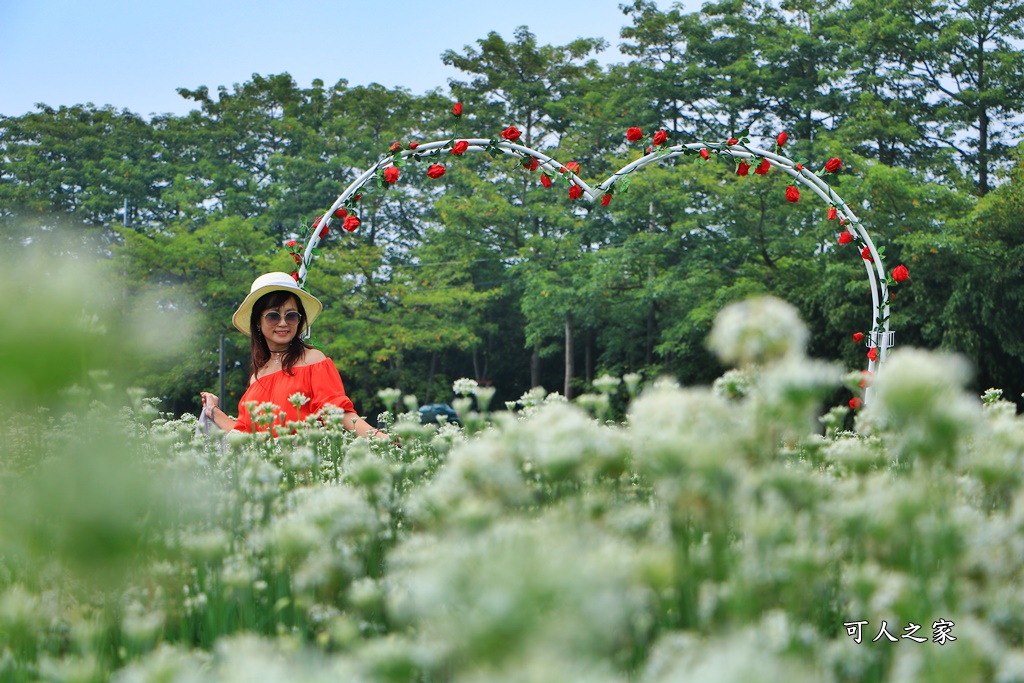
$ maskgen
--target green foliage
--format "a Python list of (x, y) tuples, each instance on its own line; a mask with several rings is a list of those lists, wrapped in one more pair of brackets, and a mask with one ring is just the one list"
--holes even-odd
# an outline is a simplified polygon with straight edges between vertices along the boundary
[[(227, 405), (246, 386), (248, 352), (227, 321), (255, 274), (296, 268), (283, 243), (312, 233), (311, 225), (346, 185), (389, 155), (390, 146), (474, 137), (495, 139), (510, 124), (523, 131), (522, 142), (563, 162), (577, 161), (583, 180), (601, 179), (642, 153), (624, 139), (627, 127), (668, 131), (671, 143), (721, 142), (744, 131), (764, 148), (783, 129), (790, 134), (783, 152), (818, 172), (829, 157), (843, 158), (843, 169), (827, 178), (863, 221), (891, 268), (905, 263), (912, 279), (895, 290), (892, 322), (898, 343), (965, 352), (978, 370), (975, 390), (999, 380), (1015, 401), (1024, 387), (1014, 234), (1017, 179), (1010, 162), (1019, 133), (1021, 9), (1013, 2), (827, 2), (731, 0), (705, 4), (698, 13), (638, 0), (623, 7), (626, 63), (602, 67), (595, 59), (605, 42), (584, 37), (562, 46), (544, 45), (523, 25), (507, 38), (493, 32), (440, 58), (464, 74), (444, 93), (314, 82), (301, 88), (289, 74), (259, 75), (231, 87), (181, 89), (198, 109), (185, 116), (144, 118), (108, 107), (67, 107), (0, 119), (0, 241), (15, 254), (30, 244), (45, 244), (50, 253), (85, 250), (107, 259), (125, 297), (170, 321), (183, 310), (198, 320), (189, 345), (167, 363), (139, 362), (130, 370), (177, 414), (196, 407), (196, 392), (215, 385), (220, 335), (227, 332)], [(315, 339), (333, 356), (364, 413), (377, 413), (376, 391), (383, 385), (437, 398), (455, 376), (494, 381), (507, 400), (540, 383), (584, 394), (602, 372), (641, 372), (709, 383), (722, 370), (703, 342), (721, 307), (752, 294), (770, 293), (794, 304), (811, 326), (810, 353), (862, 368), (865, 350), (849, 337), (874, 325), (862, 259), (835, 240), (842, 229), (808, 191), (795, 206), (783, 200), (787, 179), (779, 172), (739, 178), (712, 146), (708, 162), (690, 154), (618, 181), (607, 207), (568, 200), (569, 175), (556, 173), (550, 190), (519, 159), (490, 154), (412, 156), (399, 161), (397, 183), (370, 183), (346, 208), (362, 220), (356, 234), (343, 232), (338, 220), (310, 257), (309, 287), (328, 304)], [(427, 179), (424, 168), (435, 161), (447, 167), (443, 178)], [(462, 118), (451, 116), (452, 99), (465, 104)]]
[[(417, 261), (400, 261), (392, 265), (382, 263), (380, 249), (357, 244), (352, 248), (326, 251), (311, 284), (337, 315), (325, 316), (315, 331), (314, 339), (336, 363), (346, 379), (352, 378), (357, 386), (366, 388), (384, 386), (423, 387), (436, 392), (432, 377), (411, 376), (405, 360), (414, 354), (429, 355), (452, 349), (463, 351), (479, 346), (480, 315), (495, 291), (479, 291), (472, 286), (457, 263), (438, 261), (446, 255), (426, 248), (417, 250)], [(389, 274), (387, 278), (377, 277), (385, 268)]]
[(174, 171), (160, 159), (162, 148), (161, 119), (148, 123), (137, 114), (112, 108), (77, 105), (56, 110), (45, 106), (21, 117), (0, 117), (0, 144), (2, 168), (0, 183), (4, 206), (0, 217), (26, 219), (64, 214), (83, 224), (104, 227), (121, 221), (124, 200), (130, 203), (130, 220), (145, 222), (166, 217), (162, 190)]
[[(964, 176), (963, 187), (983, 196), (993, 188), (995, 172), (1005, 168), (1020, 130), (1020, 114), (1024, 111), (1022, 57), (1018, 42), (1024, 35), (1024, 10), (1018, 2), (966, 0), (939, 6), (929, 2), (853, 2), (847, 18), (856, 40), (850, 47), (858, 56), (859, 67), (855, 71), (857, 83), (865, 86), (862, 98), (870, 112), (861, 118), (861, 126), (874, 129), (882, 162), (893, 163), (898, 155), (913, 151), (926, 165), (935, 152), (952, 154)], [(936, 165), (932, 168), (956, 181), (957, 170)], [(904, 133), (905, 139), (895, 138), (895, 133)]]
[(208, 222), (194, 228), (184, 221), (170, 225), (163, 231), (150, 233), (122, 230), (109, 270), (126, 296), (135, 301), (139, 312), (160, 315), (170, 326), (182, 310), (200, 316), (204, 324), (196, 329), (186, 349), (171, 358), (171, 363), (158, 363), (144, 351), (128, 369), (140, 386), (165, 386), (163, 395), (176, 412), (192, 410), (199, 390), (216, 391), (219, 337), (227, 336), (225, 363), (233, 369), (228, 378), (225, 406), (234, 407), (231, 397), (240, 397), (248, 384), (250, 353), (247, 341), (231, 325), (231, 317), (247, 285), (261, 273), (277, 270), (291, 271), (292, 266), (264, 221), (231, 216)]
[[(972, 212), (946, 227), (939, 242), (933, 245), (915, 243), (910, 259), (916, 262), (932, 261), (939, 272), (936, 278), (950, 289), (940, 319), (957, 322), (941, 327), (942, 346), (966, 354), (973, 360), (979, 377), (975, 386), (988, 386), (994, 377), (1004, 373), (1009, 380), (1004, 384), (1008, 398), (1015, 400), (1024, 393), (1024, 384), (1020, 379), (1021, 358), (1020, 317), (1022, 309), (1021, 262), (1024, 246), (1021, 237), (1021, 210), (1024, 205), (1024, 177), (1018, 162), (1009, 182), (995, 189), (979, 202)], [(954, 253), (956, 261), (948, 263)]]

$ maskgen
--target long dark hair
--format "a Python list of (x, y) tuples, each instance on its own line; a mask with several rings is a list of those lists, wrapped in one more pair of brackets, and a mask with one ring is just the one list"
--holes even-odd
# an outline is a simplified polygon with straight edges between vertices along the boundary
[(257, 372), (269, 361), (271, 355), (268, 344), (262, 333), (261, 324), (263, 313), (269, 309), (279, 307), (289, 298), (295, 299), (300, 318), (296, 334), (281, 358), (282, 369), (286, 372), (291, 373), (294, 364), (302, 358), (305, 350), (314, 348), (303, 341), (302, 337), (306, 327), (306, 313), (300, 298), (293, 293), (283, 290), (277, 290), (268, 293), (259, 298), (252, 307), (250, 318), (250, 333), (252, 365), (251, 370), (252, 376), (256, 376)]

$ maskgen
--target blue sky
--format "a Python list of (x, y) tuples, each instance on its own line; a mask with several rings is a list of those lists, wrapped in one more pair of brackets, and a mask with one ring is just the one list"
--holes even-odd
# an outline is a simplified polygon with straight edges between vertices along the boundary
[[(186, 112), (190, 104), (177, 94), (176, 88), (232, 86), (250, 79), (252, 74), (290, 73), (302, 88), (319, 78), (329, 85), (345, 77), (352, 86), (377, 82), (387, 87), (404, 86), (416, 94), (447, 85), (447, 80), (460, 74), (441, 63), (440, 54), (447, 49), (460, 49), (494, 30), (509, 40), (516, 26), (527, 25), (542, 44), (563, 45), (578, 37), (604, 37), (611, 45), (601, 58), (605, 63), (624, 61), (617, 49), (620, 29), (630, 23), (619, 8), (620, 0), (519, 0), (502, 3), (465, 0), (296, 0), (276, 2), (253, 0), (0, 0), (0, 115), (18, 116), (32, 110), (39, 101), (53, 107), (83, 103), (108, 104), (141, 114)], [(683, 6), (692, 11), (700, 7), (700, 0), (685, 0)], [(657, 0), (662, 10), (670, 7), (670, 0)]]

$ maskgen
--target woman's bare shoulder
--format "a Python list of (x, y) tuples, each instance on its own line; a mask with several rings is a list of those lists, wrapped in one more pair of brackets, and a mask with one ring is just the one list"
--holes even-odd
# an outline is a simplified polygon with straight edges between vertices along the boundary
[(303, 365), (311, 365), (322, 361), (326, 359), (326, 355), (318, 349), (312, 348), (306, 350), (301, 361)]

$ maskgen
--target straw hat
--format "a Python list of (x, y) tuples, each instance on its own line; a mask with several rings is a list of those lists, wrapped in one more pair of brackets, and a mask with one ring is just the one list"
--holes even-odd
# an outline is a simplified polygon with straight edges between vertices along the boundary
[(260, 276), (253, 281), (249, 293), (232, 316), (233, 325), (244, 334), (250, 336), (249, 325), (253, 306), (258, 299), (269, 292), (276, 291), (285, 291), (292, 294), (301, 301), (305, 311), (305, 322), (307, 329), (320, 314), (323, 307), (320, 301), (299, 287), (291, 275), (283, 272), (271, 272)]

